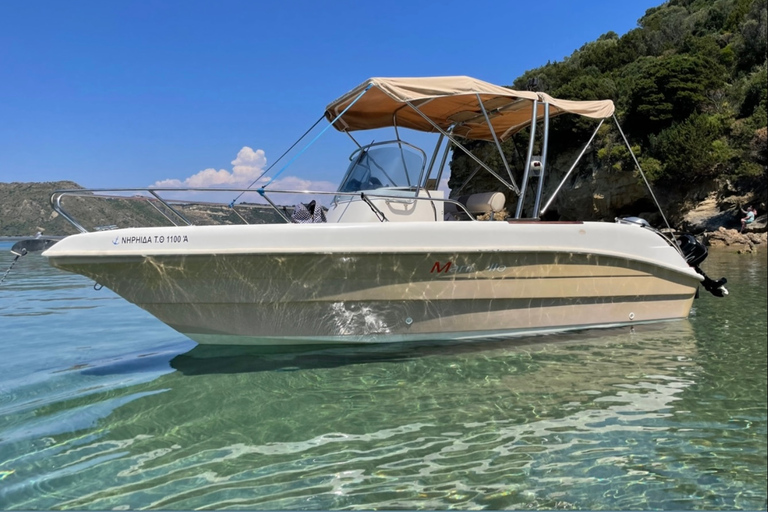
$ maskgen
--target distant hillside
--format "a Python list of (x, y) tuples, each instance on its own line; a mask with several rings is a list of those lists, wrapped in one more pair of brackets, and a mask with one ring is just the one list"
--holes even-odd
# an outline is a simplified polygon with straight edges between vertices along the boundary
[(33, 235), (39, 231), (49, 235), (58, 235), (71, 234), (78, 232), (67, 221), (59, 217), (50, 206), (49, 199), (52, 192), (58, 189), (76, 189), (81, 187), (72, 181), (61, 181), (57, 182), (33, 183), (0, 183), (0, 236), (20, 236)]
[[(53, 210), (50, 204), (50, 197), (53, 191), (63, 189), (83, 189), (77, 184), (70, 181), (37, 183), (0, 183), (0, 236), (30, 236), (40, 232), (46, 235), (65, 235), (78, 233), (77, 229)], [(165, 209), (160, 203), (151, 204), (144, 198), (91, 198), (67, 197), (61, 202), (66, 211), (90, 231), (100, 227), (108, 226), (127, 227), (172, 225), (164, 216), (156, 208)], [(176, 207), (184, 216), (196, 225), (221, 224), (243, 224), (242, 220), (230, 208), (184, 204)], [(251, 224), (281, 222), (279, 215), (270, 208), (252, 208), (238, 207), (238, 212)], [(172, 212), (165, 211), (172, 218)]]

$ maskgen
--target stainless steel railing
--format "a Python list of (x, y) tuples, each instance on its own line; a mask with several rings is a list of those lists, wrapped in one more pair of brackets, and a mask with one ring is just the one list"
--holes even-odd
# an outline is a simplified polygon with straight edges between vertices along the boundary
[[(179, 210), (189, 206), (201, 206), (225, 208), (232, 212), (245, 224), (251, 224), (238, 209), (259, 209), (272, 210), (286, 223), (294, 222), (289, 215), (294, 206), (285, 206), (277, 204), (269, 195), (276, 194), (287, 194), (303, 196), (348, 196), (352, 198), (361, 197), (361, 192), (351, 192), (304, 190), (263, 190), (232, 188), (121, 188), (113, 189), (100, 188), (96, 189), (64, 189), (54, 191), (50, 198), (51, 208), (82, 233), (89, 232), (77, 219), (64, 208), (62, 200), (67, 197), (76, 197), (88, 199), (108, 199), (130, 201), (138, 201), (147, 203), (166, 221), (176, 226), (195, 224)], [(223, 202), (192, 200), (185, 198), (172, 198), (167, 196), (182, 193), (245, 193), (258, 194), (266, 203), (249, 203), (243, 202), (236, 204)], [(463, 213), (471, 220), (476, 220), (463, 204), (453, 199), (417, 196), (418, 190), (413, 188), (414, 196), (394, 195), (390, 193), (378, 193), (374, 190), (364, 192), (365, 197), (400, 202), (424, 201), (448, 203), (455, 205), (458, 211)], [(115, 225), (94, 227), (95, 230), (111, 228)]]

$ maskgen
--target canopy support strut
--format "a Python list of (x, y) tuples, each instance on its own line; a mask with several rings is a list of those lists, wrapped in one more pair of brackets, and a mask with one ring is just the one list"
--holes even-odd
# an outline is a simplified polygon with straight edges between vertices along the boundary
[(487, 112), (479, 94), (476, 94), (477, 100), (489, 129), (490, 132), (493, 138), (499, 153), (502, 161), (508, 174), (510, 179), (510, 183), (516, 187), (517, 186), (508, 163), (504, 154), (503, 150), (496, 133), (491, 122)]
[(450, 134), (444, 130), (409, 101), (405, 102), (409, 106), (430, 124), (440, 133), (446, 136), (455, 146), (459, 148), (473, 160), (499, 180), (504, 185), (518, 195), (520, 194), (520, 189), (514, 184), (510, 184), (501, 176), (493, 170), (486, 164), (479, 159), (469, 150), (461, 144)]
[(526, 189), (527, 189), (533, 152), (534, 142), (536, 131), (536, 125), (538, 104), (538, 100), (534, 100), (532, 104), (532, 119), (530, 127), (529, 147), (528, 148), (524, 170), (521, 192), (519, 195), (516, 209), (515, 218), (517, 219), (521, 218)]
[(261, 187), (257, 190), (263, 197), (263, 190), (268, 186), (313, 144), (332, 126), (371, 88), (374, 84), (370, 84), (365, 87), (351, 103), (325, 127), (321, 131), (315, 138), (311, 141), (296, 155), (284, 166)]
[(649, 182), (646, 177), (644, 172), (641, 167), (614, 113), (613, 115), (613, 119), (632, 157), (635, 164), (641, 175), (658, 210), (662, 217), (667, 228), (671, 231), (672, 229), (653, 191)]
[(550, 107), (549, 103), (544, 102), (544, 129), (542, 146), (541, 167), (538, 179), (537, 188), (533, 210), (533, 215), (539, 217), (538, 213), (541, 199), (547, 166), (548, 141), (549, 135)]
[(573, 163), (545, 205), (540, 211), (540, 215), (543, 215), (548, 209), (554, 199), (569, 177), (572, 172), (583, 156), (595, 137), (603, 123), (605, 119), (601, 119), (597, 127), (577, 158)]

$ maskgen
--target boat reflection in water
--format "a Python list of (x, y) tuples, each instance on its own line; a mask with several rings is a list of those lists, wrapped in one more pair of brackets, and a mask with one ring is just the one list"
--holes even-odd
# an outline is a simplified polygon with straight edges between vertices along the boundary
[[(111, 427), (99, 439), (98, 446), (132, 443), (118, 463), (102, 465), (102, 471), (120, 471), (119, 488), (98, 490), (87, 499), (70, 499), (65, 506), (147, 503), (145, 495), (156, 496), (151, 505), (161, 508), (225, 508), (234, 501), (246, 508), (300, 508), (311, 493), (313, 508), (444, 508), (459, 501), (463, 507), (508, 508), (551, 508), (569, 505), (588, 509), (604, 503), (615, 509), (641, 508), (642, 500), (658, 504), (682, 493), (658, 474), (684, 482), (693, 477), (675, 463), (692, 450), (705, 449), (687, 441), (684, 433), (673, 434), (686, 413), (676, 408), (682, 394), (697, 381), (696, 344), (689, 321), (683, 320), (631, 328), (605, 329), (501, 341), (322, 348), (276, 353), (250, 347), (199, 346), (170, 360), (176, 372), (159, 377), (139, 400), (125, 405), (101, 422)], [(162, 438), (133, 438), (138, 433), (161, 433)], [(211, 475), (210, 480), (188, 479), (191, 470), (196, 475)], [(208, 425), (215, 426), (217, 436), (203, 435)], [(99, 447), (81, 447), (96, 458)], [(622, 492), (638, 484), (644, 491)], [(159, 459), (146, 468), (149, 456)], [(155, 489), (176, 491), (154, 495)]]
[[(395, 344), (360, 345), (304, 345), (282, 346), (198, 345), (185, 353), (177, 355), (170, 361), (170, 366), (186, 375), (243, 373), (267, 371), (289, 371), (331, 368), (372, 363), (392, 363), (433, 357), (450, 358), (454, 357), (467, 358), (479, 357), (489, 360), (499, 357), (514, 357), (519, 354), (540, 351), (550, 353), (557, 350), (573, 353), (599, 346), (623, 348), (624, 344), (662, 337), (675, 346), (675, 352), (691, 350), (693, 343), (693, 329), (688, 319), (672, 321), (602, 329), (591, 329), (504, 339), (494, 338), (474, 340), (470, 342), (447, 341), (411, 342)], [(642, 354), (633, 354), (638, 360), (634, 362), (641, 366)], [(594, 371), (594, 378), (601, 378), (606, 372)], [(646, 355), (654, 357), (659, 354), (653, 350)], [(628, 357), (622, 357), (625, 363)]]

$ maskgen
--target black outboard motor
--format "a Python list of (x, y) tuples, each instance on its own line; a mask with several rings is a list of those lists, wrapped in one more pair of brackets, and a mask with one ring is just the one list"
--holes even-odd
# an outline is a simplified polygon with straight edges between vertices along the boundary
[(715, 281), (708, 277), (698, 266), (708, 257), (708, 249), (702, 244), (691, 234), (684, 233), (677, 236), (677, 244), (680, 249), (683, 256), (688, 264), (698, 273), (703, 276), (702, 286), (714, 296), (721, 297), (728, 295), (728, 290), (724, 287), (728, 280), (724, 277)]
[(677, 243), (687, 263), (692, 267), (696, 267), (706, 259), (708, 255), (707, 247), (702, 244), (691, 234), (684, 233), (677, 236)]
[[(708, 249), (692, 235), (687, 233), (682, 233), (675, 236), (675, 241), (686, 262), (699, 274), (703, 277), (702, 286), (713, 295), (719, 297), (724, 297), (729, 293), (725, 286), (728, 280), (724, 277), (718, 280), (714, 280), (710, 278), (703, 272), (699, 266), (708, 256)], [(663, 235), (652, 227), (646, 220), (639, 217), (624, 217), (620, 218), (616, 218), (616, 222), (637, 225), (641, 227), (655, 231), (669, 241), (669, 237)], [(696, 295), (698, 298), (698, 290)]]

